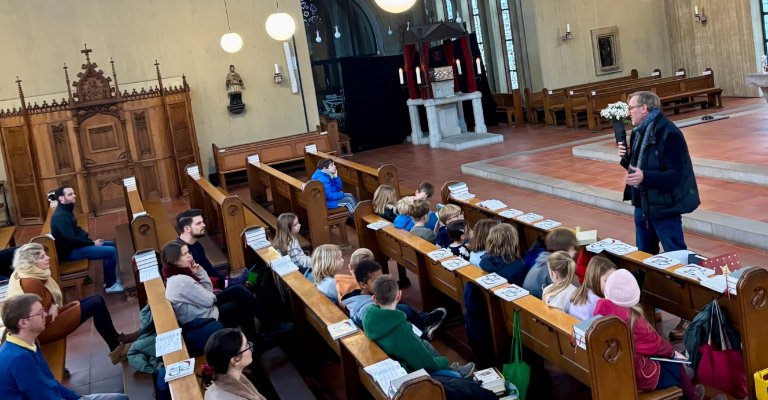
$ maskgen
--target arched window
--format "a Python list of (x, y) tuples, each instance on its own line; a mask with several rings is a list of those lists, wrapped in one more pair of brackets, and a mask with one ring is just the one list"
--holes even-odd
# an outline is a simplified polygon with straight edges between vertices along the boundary
[(499, 11), (500, 15), (500, 28), (502, 36), (502, 46), (505, 54), (504, 61), (506, 71), (505, 75), (509, 90), (513, 90), (519, 88), (515, 55), (515, 48), (512, 30), (512, 21), (513, 15), (510, 9), (510, 4), (511, 0), (498, 0)]

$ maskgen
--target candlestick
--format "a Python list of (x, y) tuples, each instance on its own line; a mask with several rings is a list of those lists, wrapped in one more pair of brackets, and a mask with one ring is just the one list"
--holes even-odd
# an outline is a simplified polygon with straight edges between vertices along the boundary
[(458, 75), (462, 75), (462, 71), (461, 64), (459, 59), (457, 59), (455, 60), (456, 64), (458, 73)]
[(405, 84), (404, 83), (404, 72), (402, 68), (399, 68), (399, 80), (401, 85)]
[(274, 64), (275, 70), (275, 74), (278, 74), (279, 72), (279, 68), (278, 64)]
[(416, 83), (420, 85), (422, 82), (420, 72), (420, 68), (417, 66), (415, 70), (416, 72)]
[(699, 15), (699, 13), (698, 6), (694, 6), (694, 13), (695, 15)]
[(482, 72), (481, 61), (480, 57), (477, 57), (476, 60), (477, 73), (479, 76)]
[(570, 24), (566, 24), (566, 33), (570, 33), (571, 31)]

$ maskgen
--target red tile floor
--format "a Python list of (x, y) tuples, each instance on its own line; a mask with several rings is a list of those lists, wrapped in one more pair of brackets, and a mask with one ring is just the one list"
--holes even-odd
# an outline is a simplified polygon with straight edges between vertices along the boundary
[[(505, 135), (505, 143), (493, 146), (458, 152), (404, 144), (357, 153), (351, 159), (374, 167), (388, 162), (396, 165), (406, 186), (414, 187), (422, 180), (429, 180), (439, 188), (444, 181), (459, 179), (465, 181), (480, 198), (497, 198), (508, 204), (516, 204), (523, 209), (537, 210), (554, 219), (567, 221), (568, 225), (595, 228), (606, 235), (630, 242), (634, 240), (633, 223), (630, 217), (521, 189), (460, 174), (460, 164), (546, 147), (582, 139), (593, 139), (609, 133), (546, 127), (539, 125), (521, 125), (508, 128), (500, 125), (489, 130)], [(112, 366), (108, 360), (106, 347), (91, 323), (86, 323), (68, 339), (67, 366), (72, 376), (63, 382), (82, 393), (112, 391), (122, 391), (121, 366)], [(698, 157), (765, 164), (767, 160), (768, 131), (764, 128), (768, 124), (755, 120), (726, 132), (707, 132), (705, 124), (687, 129), (702, 129), (702, 133), (688, 138), (692, 154)], [(701, 235), (688, 233), (686, 237), (690, 247), (705, 254), (719, 254), (735, 250), (744, 262), (749, 264), (768, 265), (768, 256), (765, 252)], [(117, 329), (126, 332), (138, 329), (138, 309), (137, 304), (121, 295), (105, 296)], [(125, 211), (91, 219), (89, 227), (93, 237), (115, 239), (115, 225), (128, 222)], [(750, 218), (765, 219), (765, 213), (760, 211), (765, 193), (764, 188), (755, 188), (756, 192), (744, 189), (745, 195), (722, 199), (726, 203), (742, 201), (738, 208), (749, 206)], [(578, 159), (561, 160), (571, 157), (569, 149), (548, 151), (547, 157), (554, 163), (560, 162), (566, 167), (578, 162), (581, 166), (590, 165), (589, 161)], [(98, 263), (94, 263), (90, 274), (96, 283), (85, 286), (85, 294), (103, 294), (102, 277)], [(705, 204), (716, 208), (717, 191), (708, 189), (715, 184), (708, 179), (699, 179), (702, 186), (708, 188), (703, 194)], [(724, 98), (726, 108), (760, 105), (763, 99)], [(39, 232), (39, 227), (19, 227), (16, 236), (17, 243), (25, 243)], [(453, 349), (438, 345), (454, 361), (466, 356), (466, 346), (455, 346), (452, 342)], [(316, 375), (316, 380), (332, 380), (339, 375), (338, 367), (324, 367)], [(184, 198), (164, 203), (171, 216), (189, 206)], [(342, 398), (340, 385), (324, 385), (325, 398)], [(404, 293), (406, 300), (419, 307), (414, 285)], [(710, 111), (694, 111), (672, 117), (682, 119), (707, 113)], [(461, 341), (461, 328), (450, 329), (450, 334)], [(760, 114), (763, 121), (768, 118), (768, 109)], [(356, 243), (355, 235), (349, 234), (354, 249)], [(605, 185), (616, 185), (610, 181), (603, 175)], [(602, 173), (602, 167), (598, 167), (591, 173)], [(733, 184), (734, 188), (753, 185)], [(235, 192), (246, 192), (242, 187)], [(727, 144), (721, 139), (726, 136)]]

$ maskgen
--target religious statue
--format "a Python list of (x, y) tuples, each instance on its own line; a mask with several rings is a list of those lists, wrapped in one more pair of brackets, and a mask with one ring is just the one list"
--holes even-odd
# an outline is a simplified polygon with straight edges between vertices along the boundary
[(244, 110), (245, 106), (242, 100), (242, 91), (244, 87), (243, 81), (239, 74), (235, 70), (235, 65), (229, 65), (229, 72), (226, 79), (226, 87), (229, 98), (228, 110), (234, 114), (239, 114)]

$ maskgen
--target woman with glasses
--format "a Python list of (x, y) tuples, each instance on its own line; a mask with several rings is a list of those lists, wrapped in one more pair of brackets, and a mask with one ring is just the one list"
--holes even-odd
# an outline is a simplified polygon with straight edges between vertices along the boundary
[(203, 366), (203, 379), (208, 387), (205, 393), (205, 400), (266, 400), (243, 373), (243, 369), (252, 364), (253, 343), (249, 342), (239, 329), (223, 329), (213, 334), (209, 339), (205, 348), (207, 364)]
[(10, 298), (27, 293), (34, 293), (41, 297), (43, 306), (46, 313), (46, 326), (44, 332), (38, 337), (42, 345), (64, 338), (74, 331), (84, 322), (92, 318), (97, 331), (107, 344), (110, 350), (109, 357), (114, 365), (125, 359), (131, 342), (136, 340), (138, 333), (124, 334), (118, 333), (114, 326), (108, 309), (102, 297), (97, 295), (89, 296), (76, 301), (64, 304), (62, 292), (56, 281), (51, 277), (50, 264), (50, 258), (45, 252), (43, 246), (37, 243), (29, 243), (18, 248), (13, 259), (13, 272), (9, 280), (7, 296)]

